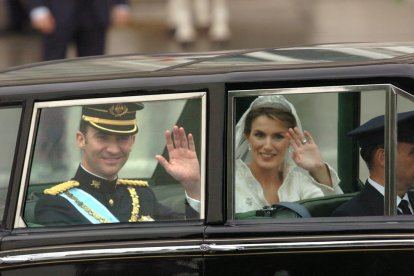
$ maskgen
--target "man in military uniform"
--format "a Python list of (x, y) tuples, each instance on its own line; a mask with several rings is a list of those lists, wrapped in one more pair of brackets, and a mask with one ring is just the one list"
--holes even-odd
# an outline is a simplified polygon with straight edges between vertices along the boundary
[(118, 173), (127, 161), (135, 141), (135, 136), (138, 131), (136, 119), (136, 111), (144, 108), (142, 103), (118, 103), (87, 106), (83, 107), (79, 130), (76, 134), (76, 141), (82, 152), (82, 161), (73, 179), (44, 190), (43, 195), (38, 201), (35, 208), (35, 222), (44, 225), (64, 225), (127, 222), (137, 222), (168, 219), (198, 218), (198, 214), (200, 194), (200, 182), (199, 165), (195, 150), (194, 140), (191, 134), (187, 135), (184, 129), (174, 126), (173, 131), (165, 131), (166, 143), (169, 154), (169, 161), (157, 154), (156, 158), (169, 174), (182, 183), (186, 191), (187, 202), (186, 207), (186, 214), (179, 214), (158, 203), (153, 192), (146, 181), (122, 179), (118, 179)]

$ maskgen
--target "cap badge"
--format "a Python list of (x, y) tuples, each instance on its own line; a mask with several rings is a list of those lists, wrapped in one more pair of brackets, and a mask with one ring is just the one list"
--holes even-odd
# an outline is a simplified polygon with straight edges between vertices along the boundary
[(114, 104), (116, 105), (112, 105), (109, 110), (109, 113), (115, 117), (120, 117), (124, 115), (128, 112), (128, 107), (124, 104)]

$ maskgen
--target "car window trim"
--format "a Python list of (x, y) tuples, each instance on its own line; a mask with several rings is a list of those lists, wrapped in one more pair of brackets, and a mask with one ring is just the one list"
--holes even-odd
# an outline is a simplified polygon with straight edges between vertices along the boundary
[(309, 93), (313, 94), (324, 93), (365, 92), (379, 90), (385, 91), (386, 97), (386, 101), (384, 109), (385, 113), (385, 123), (384, 142), (386, 158), (385, 170), (386, 174), (385, 183), (384, 212), (384, 216), (393, 216), (397, 214), (396, 199), (396, 175), (395, 171), (396, 149), (396, 136), (397, 130), (396, 126), (397, 106), (397, 94), (406, 98), (414, 102), (412, 95), (389, 83), (376, 83), (378, 84), (354, 85), (326, 86), (310, 87), (277, 88), (269, 89), (235, 90), (228, 91), (228, 109), (229, 111), (227, 116), (228, 126), (227, 130), (228, 134), (228, 144), (232, 146), (228, 149), (227, 160), (227, 167), (228, 171), (227, 178), (227, 219), (231, 221), (235, 222), (234, 203), (234, 176), (235, 172), (234, 165), (234, 148), (235, 126), (237, 122), (235, 122), (235, 99), (238, 97), (249, 96), (270, 95), (281, 94), (279, 95), (300, 94), (305, 94)]
[(384, 174), (385, 176), (384, 215), (387, 216), (393, 216), (397, 215), (397, 199), (396, 201), (397, 193), (396, 165), (397, 155), (397, 136), (398, 126), (397, 122), (398, 110), (398, 96), (408, 99), (414, 103), (414, 96), (396, 86), (390, 85), (389, 91), (387, 91), (386, 100), (384, 125), (385, 129), (384, 136), (385, 158), (385, 170)]
[(206, 185), (205, 180), (206, 170), (205, 172), (206, 146), (206, 123), (207, 91), (200, 91), (198, 92), (182, 92), (162, 94), (127, 96), (118, 97), (114, 96), (97, 98), (80, 99), (57, 101), (35, 102), (33, 108), (26, 152), (25, 155), (21, 180), (19, 188), (18, 200), (15, 213), (14, 228), (28, 228), (23, 218), (24, 204), (26, 197), (26, 192), (28, 188), (28, 182), (27, 180), (31, 158), (33, 154), (33, 144), (35, 137), (34, 137), (38, 124), (39, 110), (43, 108), (56, 107), (65, 107), (85, 105), (90, 103), (97, 104), (124, 102), (145, 101), (145, 102), (156, 101), (181, 100), (200, 99), (202, 108), (201, 115), (201, 140), (200, 149), (201, 153), (199, 157), (200, 163), (201, 188), (200, 209), (201, 219), (205, 219), (205, 189)]
[(397, 214), (396, 201), (396, 163), (397, 136), (396, 132), (397, 122), (397, 95), (391, 86), (386, 93), (384, 132), (385, 163), (384, 174), (384, 216), (391, 216)]

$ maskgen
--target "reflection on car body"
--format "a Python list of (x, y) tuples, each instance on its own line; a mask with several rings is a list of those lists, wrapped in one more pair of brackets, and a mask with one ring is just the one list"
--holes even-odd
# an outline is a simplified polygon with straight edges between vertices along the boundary
[[(379, 44), (341, 44), (306, 47), (181, 54), (108, 56), (48, 62), (13, 68), (0, 73), (0, 136), (4, 145), (0, 167), (0, 187), (4, 192), (0, 195), (1, 235), (0, 270), (2, 275), (21, 275), (45, 273), (65, 275), (231, 275), (235, 274), (252, 275), (377, 275), (411, 274), (414, 244), (413, 217), (397, 215), (396, 163), (398, 123), (396, 114), (414, 111), (413, 43)], [(68, 223), (64, 225), (50, 225), (36, 218), (36, 206), (48, 189), (70, 180), (78, 168), (82, 153), (75, 141), (83, 108), (93, 105), (114, 107), (124, 103), (143, 103), (146, 107), (135, 114), (139, 129), (128, 161), (115, 176), (136, 183), (145, 183), (156, 201), (175, 213), (183, 214), (189, 208), (199, 203), (199, 211), (196, 217), (173, 216), (141, 222), (126, 222)], [(318, 145), (319, 153), (332, 179), (338, 179), (338, 192), (325, 193), (315, 196), (304, 196), (294, 181), (284, 197), (265, 201), (263, 205), (241, 211), (237, 209), (236, 159), (237, 123), (249, 107), (259, 96), (265, 99), (284, 98), (294, 106), (303, 129), (309, 131), (311, 136), (298, 131), (292, 151), (307, 144), (309, 140)], [(379, 115), (384, 115), (384, 209), (376, 216), (352, 217), (332, 217), (333, 211), (360, 193), (368, 176), (368, 169), (360, 159), (358, 141), (347, 136), (350, 131)], [(193, 202), (189, 193), (165, 171), (154, 156), (160, 154), (168, 159), (169, 148), (165, 146), (165, 131), (175, 125), (182, 126), (193, 136), (201, 181), (200, 202)], [(128, 218), (132, 209), (144, 212), (147, 195), (138, 191), (137, 196), (128, 193)], [(71, 206), (80, 206), (77, 211), (96, 212), (91, 200), (76, 198)], [(108, 211), (119, 200), (110, 196), (101, 200)], [(107, 184), (93, 178), (88, 185), (95, 189)], [(113, 118), (105, 118), (95, 124), (114, 122), (119, 126), (124, 125)], [(171, 145), (185, 143), (174, 135)], [(114, 116), (124, 114), (125, 108), (119, 106)], [(58, 194), (74, 188), (70, 185)], [(296, 199), (288, 198), (298, 192)]]

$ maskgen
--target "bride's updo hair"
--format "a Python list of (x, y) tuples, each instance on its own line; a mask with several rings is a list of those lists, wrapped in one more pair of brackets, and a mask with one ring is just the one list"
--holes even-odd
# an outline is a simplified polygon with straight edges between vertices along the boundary
[(253, 121), (257, 118), (261, 116), (266, 116), (271, 119), (276, 119), (280, 121), (288, 128), (293, 128), (297, 126), (296, 120), (293, 114), (290, 112), (276, 108), (268, 107), (258, 107), (260, 108), (253, 109), (247, 114), (245, 122), (244, 133), (247, 137), (250, 134), (252, 126)]

